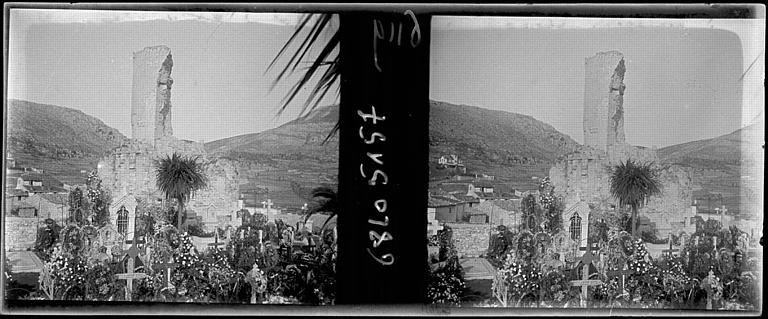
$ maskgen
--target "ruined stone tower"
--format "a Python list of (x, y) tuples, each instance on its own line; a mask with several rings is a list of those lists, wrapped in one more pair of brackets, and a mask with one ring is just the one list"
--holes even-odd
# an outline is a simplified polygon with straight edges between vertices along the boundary
[(583, 117), (584, 144), (600, 150), (605, 151), (612, 145), (625, 143), (623, 111), (623, 96), (625, 88), (623, 81), (625, 69), (623, 54), (617, 51), (599, 52), (594, 56), (586, 59), (585, 64), (584, 119)]
[(172, 136), (171, 117), (171, 88), (173, 81), (171, 77), (173, 62), (169, 47), (161, 46), (148, 47), (133, 54), (133, 78), (131, 102), (132, 108), (131, 114), (132, 128), (132, 138), (154, 146), (156, 140), (166, 136)]

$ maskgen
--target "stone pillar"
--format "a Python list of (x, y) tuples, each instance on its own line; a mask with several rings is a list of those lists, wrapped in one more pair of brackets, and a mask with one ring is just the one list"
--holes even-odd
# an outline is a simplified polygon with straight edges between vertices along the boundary
[(604, 151), (611, 145), (625, 143), (623, 112), (623, 97), (625, 86), (623, 82), (625, 70), (623, 54), (617, 51), (599, 52), (595, 56), (585, 59), (585, 80), (583, 124), (585, 145)]
[(133, 81), (131, 101), (132, 109), (131, 117), (132, 127), (132, 138), (142, 141), (154, 146), (156, 140), (165, 136), (172, 136), (170, 92), (173, 81), (170, 76), (173, 63), (170, 49), (165, 46), (155, 46), (146, 48), (133, 54)]

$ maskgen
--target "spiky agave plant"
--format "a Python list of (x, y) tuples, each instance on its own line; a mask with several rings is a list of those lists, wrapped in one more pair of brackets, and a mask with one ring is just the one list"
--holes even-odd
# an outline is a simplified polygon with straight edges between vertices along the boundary
[(619, 200), (619, 204), (623, 207), (630, 206), (632, 210), (632, 235), (637, 237), (637, 218), (638, 208), (642, 206), (645, 200), (649, 197), (661, 193), (660, 182), (657, 177), (650, 164), (643, 164), (637, 163), (631, 160), (620, 163), (613, 168), (611, 179), (611, 186), (610, 190), (612, 195)]

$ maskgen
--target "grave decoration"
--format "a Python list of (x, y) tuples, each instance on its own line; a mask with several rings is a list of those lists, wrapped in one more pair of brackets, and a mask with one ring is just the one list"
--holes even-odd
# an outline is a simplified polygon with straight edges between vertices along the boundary
[(250, 303), (254, 304), (258, 303), (260, 299), (262, 299), (264, 294), (267, 290), (267, 279), (263, 271), (259, 269), (258, 264), (254, 264), (252, 269), (246, 274), (246, 281), (251, 287), (251, 296)]
[(713, 301), (715, 302), (720, 300), (722, 296), (723, 291), (723, 287), (721, 283), (719, 278), (715, 276), (713, 271), (710, 270), (707, 277), (701, 281), (700, 287), (705, 290), (707, 295), (707, 299), (706, 310), (713, 310)]

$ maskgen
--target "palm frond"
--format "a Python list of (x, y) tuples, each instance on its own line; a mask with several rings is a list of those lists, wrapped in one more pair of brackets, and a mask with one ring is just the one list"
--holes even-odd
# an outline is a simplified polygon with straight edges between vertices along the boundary
[[(272, 84), (271, 90), (288, 76), (299, 70), (303, 71), (303, 75), (293, 85), (282, 100), (276, 116), (280, 116), (285, 111), (289, 105), (317, 75), (321, 74), (302, 106), (300, 117), (315, 109), (334, 85), (338, 82), (340, 75), (340, 62), (337, 50), (340, 44), (340, 31), (331, 29), (331, 21), (337, 16), (333, 14), (308, 14), (302, 20), (293, 34), (281, 49), (267, 68), (267, 72), (277, 65), (278, 60), (288, 52), (288, 48), (300, 41), (299, 46), (293, 53), (275, 79)], [(322, 47), (320, 53), (310, 61), (303, 61), (312, 49), (318, 45)], [(334, 33), (325, 44), (319, 43), (321, 35), (329, 31)], [(326, 143), (338, 130), (338, 122), (323, 142)], [(300, 64), (309, 63), (308, 67), (299, 68)], [(339, 96), (337, 86), (336, 95), (336, 101)], [(326, 68), (324, 72), (320, 70)]]
[(156, 185), (161, 192), (165, 195), (166, 199), (175, 199), (181, 202), (185, 202), (191, 198), (197, 191), (206, 187), (208, 183), (208, 177), (205, 175), (203, 166), (198, 157), (185, 157), (174, 153), (156, 161)]
[(330, 220), (338, 214), (339, 208), (339, 204), (336, 191), (329, 187), (319, 187), (312, 190), (311, 195), (316, 202), (309, 210), (306, 215), (304, 220), (305, 224), (313, 214), (320, 212), (330, 212), (329, 216), (322, 225), (321, 231), (325, 229)]
[(638, 207), (646, 198), (661, 193), (660, 182), (656, 176), (650, 164), (638, 164), (631, 160), (625, 162), (619, 163), (613, 170), (611, 178), (611, 185), (610, 190), (612, 195), (618, 199), (620, 205), (627, 206)]

